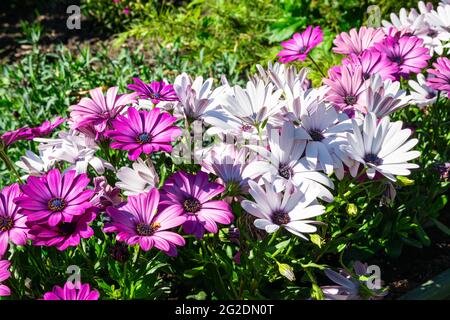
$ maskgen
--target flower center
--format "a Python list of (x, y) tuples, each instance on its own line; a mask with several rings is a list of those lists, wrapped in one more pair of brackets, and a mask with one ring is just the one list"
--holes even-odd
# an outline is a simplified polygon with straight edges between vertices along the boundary
[(12, 229), (13, 225), (13, 220), (8, 216), (0, 216), (0, 231), (4, 232), (9, 230)]
[(48, 201), (48, 209), (53, 212), (55, 212), (62, 211), (67, 205), (64, 199), (60, 198), (54, 198)]
[(157, 99), (161, 98), (161, 94), (156, 92), (152, 92), (154, 93), (150, 93), (149, 95), (151, 99)]
[(282, 211), (277, 211), (272, 214), (272, 222), (278, 225), (284, 225), (289, 223), (290, 221), (290, 219), (289, 214)]
[(384, 161), (375, 154), (370, 153), (365, 155), (364, 160), (366, 163), (371, 164), (375, 166), (381, 165), (382, 163)]
[(391, 61), (396, 63), (400, 65), (403, 64), (404, 60), (403, 57), (399, 56), (393, 56), (395, 57), (391, 57), (390, 61), (391, 59)]
[(154, 234), (160, 227), (161, 226), (160, 223), (154, 223), (150, 224), (142, 223), (138, 223), (136, 226), (136, 232), (141, 236), (150, 236)]
[(325, 138), (324, 137), (321, 131), (319, 130), (311, 130), (309, 133), (313, 141), (321, 141)]
[(287, 165), (281, 165), (279, 171), (279, 175), (282, 177), (286, 179), (290, 179), (293, 174), (293, 172), (291, 168)]
[(64, 222), (59, 225), (59, 231), (64, 235), (70, 235), (74, 233), (76, 229), (77, 224), (75, 222), (71, 222), (67, 223), (68, 222)]
[(300, 54), (304, 54), (306, 52), (307, 48), (307, 46), (304, 46), (300, 48), (299, 51)]
[(248, 124), (244, 124), (241, 128), (241, 130), (245, 132), (249, 132), (252, 131), (253, 128), (254, 127)]
[(149, 143), (151, 140), (151, 136), (147, 133), (142, 133), (136, 137), (136, 141), (141, 144)]
[(189, 198), (185, 200), (184, 199), (183, 206), (184, 210), (187, 212), (194, 213), (198, 212), (201, 208), (201, 203), (195, 198)]
[(344, 98), (346, 99), (344, 99), (347, 105), (353, 105), (355, 104), (357, 100), (355, 96), (353, 95), (349, 95)]
[(364, 80), (368, 80), (370, 77), (371, 76), (369, 72), (364, 72), (362, 75), (362, 76)]

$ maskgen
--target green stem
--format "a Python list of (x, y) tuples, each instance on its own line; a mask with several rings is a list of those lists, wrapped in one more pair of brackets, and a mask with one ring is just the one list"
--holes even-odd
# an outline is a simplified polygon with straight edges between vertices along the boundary
[(315, 66), (318, 71), (319, 71), (324, 78), (328, 78), (327, 77), (323, 72), (316, 62), (315, 61), (311, 56), (308, 56), (308, 57), (312, 62)]
[(10, 172), (11, 173), (16, 176), (17, 179), (20, 184), (23, 184), (23, 182), (18, 172), (15, 168), (13, 163), (11, 161), (4, 149), (0, 149), (0, 157), (3, 161), (4, 159), (5, 164)]

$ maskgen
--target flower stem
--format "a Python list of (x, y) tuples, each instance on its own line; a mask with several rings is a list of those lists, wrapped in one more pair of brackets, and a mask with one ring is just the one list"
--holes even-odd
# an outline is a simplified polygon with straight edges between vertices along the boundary
[(0, 157), (3, 161), (4, 160), (6, 166), (12, 175), (16, 176), (17, 179), (20, 184), (23, 184), (23, 182), (17, 170), (15, 169), (14, 164), (13, 164), (5, 151), (6, 150), (0, 149)]
[(321, 75), (325, 78), (327, 77), (323, 72), (316, 62), (315, 61), (311, 56), (308, 56), (308, 57), (312, 62), (315, 66), (317, 70), (321, 73)]

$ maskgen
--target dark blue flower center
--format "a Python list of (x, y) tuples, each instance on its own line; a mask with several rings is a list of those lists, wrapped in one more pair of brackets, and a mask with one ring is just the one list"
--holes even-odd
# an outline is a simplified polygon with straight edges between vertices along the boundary
[(154, 234), (160, 227), (160, 224), (158, 223), (149, 224), (145, 223), (138, 223), (136, 226), (136, 232), (141, 236), (150, 236)]
[(138, 135), (136, 139), (138, 143), (143, 144), (151, 142), (151, 135), (147, 133), (140, 133), (142, 134)]
[(390, 58), (391, 61), (396, 63), (400, 65), (403, 64), (404, 60), (403, 57), (399, 56), (395, 56)]
[(201, 204), (199, 200), (195, 198), (189, 198), (183, 201), (183, 207), (185, 211), (190, 213), (194, 213), (198, 212), (201, 208)]
[(161, 98), (161, 94), (156, 92), (152, 92), (154, 93), (150, 93), (150, 98), (153, 99), (157, 99)]
[(319, 130), (311, 130), (309, 133), (313, 141), (321, 141), (325, 138), (324, 137), (321, 131)]
[(344, 100), (347, 105), (354, 105), (356, 102), (357, 101), (356, 96), (352, 95), (347, 95), (349, 96), (346, 96)]
[(62, 211), (67, 205), (64, 199), (60, 198), (54, 198), (48, 201), (48, 209), (53, 212), (55, 212)]
[(375, 166), (381, 165), (382, 163), (383, 162), (381, 158), (379, 158), (376, 154), (370, 153), (365, 155), (364, 160), (366, 163), (371, 164)]
[(285, 225), (289, 223), (290, 222), (290, 218), (288, 213), (281, 211), (277, 211), (272, 214), (272, 222), (278, 225)]
[(241, 130), (245, 132), (249, 132), (252, 131), (253, 128), (254, 127), (248, 124), (244, 124), (241, 128)]
[(0, 216), (0, 231), (4, 232), (9, 230), (12, 229), (13, 225), (13, 220), (8, 216)]
[(62, 222), (58, 227), (61, 234), (66, 235), (70, 235), (74, 233), (77, 225), (76, 222)]
[(304, 46), (300, 48), (299, 51), (300, 54), (303, 54), (307, 51), (308, 47), (306, 46)]
[(291, 168), (287, 165), (280, 165), (279, 172), (278, 172), (280, 176), (286, 179), (290, 179), (292, 177), (293, 173), (292, 168)]

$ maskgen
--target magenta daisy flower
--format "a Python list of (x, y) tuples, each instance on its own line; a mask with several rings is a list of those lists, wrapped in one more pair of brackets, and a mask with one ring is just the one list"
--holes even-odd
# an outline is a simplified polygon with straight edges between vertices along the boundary
[(31, 228), (29, 232), (30, 238), (35, 246), (53, 246), (62, 251), (66, 249), (70, 246), (75, 247), (80, 243), (81, 238), (89, 238), (93, 236), (94, 232), (92, 228), (88, 225), (96, 218), (95, 208), (91, 208), (86, 210), (84, 214), (75, 216), (74, 215), (71, 222), (65, 222), (61, 221), (55, 226), (51, 226), (47, 223), (35, 224), (31, 224)]
[(129, 84), (128, 89), (133, 90), (142, 98), (151, 99), (152, 103), (156, 105), (157, 104), (162, 101), (177, 101), (179, 100), (173, 87), (171, 84), (167, 84), (163, 81), (157, 82), (152, 82), (148, 84), (144, 83), (143, 81), (138, 78), (133, 78), (134, 84)]
[(427, 69), (428, 73), (434, 75), (434, 77), (427, 77), (427, 84), (430, 88), (441, 91), (447, 92), (447, 97), (450, 98), (450, 60), (445, 57), (440, 57), (433, 65), (435, 69)]
[(0, 148), (2, 143), (5, 147), (7, 147), (16, 142), (19, 141), (32, 139), (33, 135), (30, 128), (26, 127), (22, 128), (20, 128), (12, 131), (8, 131), (4, 133), (0, 136)]
[(395, 78), (399, 79), (400, 76), (406, 78), (411, 73), (420, 73), (422, 69), (428, 65), (428, 61), (431, 57), (429, 54), (429, 49), (423, 46), (423, 40), (414, 36), (402, 35), (404, 36), (388, 36), (382, 41), (373, 46), (379, 51), (386, 54), (387, 58), (398, 66), (399, 71)]
[(9, 296), (11, 293), (10, 288), (5, 285), (1, 283), (6, 280), (10, 277), (11, 274), (9, 270), (8, 270), (11, 264), (11, 262), (6, 260), (0, 260), (0, 296)]
[(74, 216), (83, 214), (87, 208), (93, 206), (89, 201), (95, 191), (85, 189), (88, 185), (90, 180), (86, 174), (76, 175), (76, 170), (71, 170), (62, 175), (58, 169), (52, 169), (44, 177), (29, 177), (26, 184), (21, 186), (23, 194), (22, 196), (17, 197), (15, 201), (20, 208), (22, 213), (28, 216), (28, 222), (48, 223), (51, 226), (55, 226), (62, 222), (71, 222)]
[(43, 300), (99, 300), (99, 292), (96, 290), (91, 290), (89, 284), (84, 284), (78, 283), (74, 284), (70, 282), (66, 282), (63, 288), (58, 286), (54, 286), (52, 291), (44, 294)]
[(314, 30), (312, 26), (308, 26), (306, 30), (301, 33), (295, 33), (291, 39), (287, 41), (281, 42), (281, 46), (285, 49), (280, 51), (277, 55), (281, 57), (279, 62), (285, 63), (296, 60), (300, 60), (302, 61), (306, 59), (308, 53), (315, 47), (323, 41), (323, 32), (318, 25)]
[(130, 160), (134, 161), (139, 157), (141, 153), (150, 154), (159, 151), (172, 152), (172, 147), (171, 143), (175, 138), (181, 134), (181, 129), (172, 125), (177, 119), (166, 112), (161, 112), (160, 108), (155, 108), (149, 111), (142, 110), (138, 112), (135, 108), (131, 107), (127, 110), (126, 116), (120, 115), (112, 122), (113, 130), (106, 132), (106, 135), (115, 141), (111, 143), (111, 148), (119, 149), (128, 151), (128, 156)]
[(330, 70), (330, 79), (324, 78), (323, 82), (330, 87), (330, 88), (326, 95), (326, 100), (332, 103), (336, 108), (345, 112), (352, 117), (355, 110), (365, 111), (364, 102), (364, 94), (367, 88), (366, 82), (362, 76), (362, 70), (361, 66), (356, 66), (353, 68), (348, 65), (343, 65), (340, 69), (340, 74), (337, 74), (334, 70)]
[(161, 194), (161, 207), (174, 214), (184, 215), (187, 219), (183, 226), (184, 233), (193, 234), (198, 238), (202, 238), (206, 229), (208, 232), (217, 233), (218, 229), (217, 223), (226, 224), (230, 224), (233, 219), (233, 215), (229, 205), (225, 201), (212, 199), (224, 191), (224, 187), (220, 184), (208, 181), (208, 174), (201, 171), (194, 175), (183, 172), (178, 172), (174, 174), (167, 180), (162, 189)]
[(350, 54), (348, 58), (343, 59), (342, 62), (345, 65), (349, 65), (353, 68), (358, 65), (361, 66), (362, 76), (365, 80), (369, 79), (372, 75), (379, 74), (383, 80), (388, 79), (395, 80), (395, 77), (399, 70), (398, 66), (387, 58), (385, 54), (373, 49), (369, 49), (364, 51), (358, 56), (354, 54)]
[(160, 196), (159, 192), (155, 187), (148, 192), (128, 197), (128, 203), (120, 208), (108, 207), (107, 212), (113, 221), (105, 225), (104, 232), (117, 232), (117, 240), (125, 242), (130, 245), (134, 245), (138, 243), (143, 250), (148, 252), (153, 246), (164, 252), (171, 257), (177, 254), (176, 246), (184, 246), (185, 242), (184, 238), (175, 232), (167, 230), (181, 225), (186, 221), (185, 217), (172, 210), (166, 210), (158, 211)]
[(25, 245), (27, 240), (28, 232), (28, 228), (26, 225), (27, 217), (24, 215), (19, 213), (19, 208), (13, 201), (21, 194), (19, 185), (16, 183), (8, 187), (6, 187), (0, 191), (0, 258), (4, 255), (7, 249), (9, 241), (17, 245)]
[(71, 128), (85, 133), (96, 132), (96, 139), (102, 138), (102, 133), (108, 129), (111, 121), (122, 111), (125, 106), (136, 102), (135, 98), (136, 94), (127, 94), (117, 95), (118, 87), (112, 87), (107, 90), (106, 96), (103, 95), (101, 87), (89, 91), (91, 98), (83, 98), (75, 105), (69, 107), (72, 124)]
[(40, 126), (33, 128), (31, 128), (31, 133), (32, 131), (33, 138), (47, 136), (56, 128), (64, 122), (67, 120), (58, 116), (53, 123), (50, 121), (44, 121)]
[(343, 32), (336, 37), (333, 42), (335, 46), (333, 49), (334, 52), (346, 55), (352, 54), (359, 55), (367, 49), (371, 47), (376, 43), (382, 40), (386, 36), (381, 28), (376, 29), (369, 27), (361, 27), (358, 31), (354, 28), (349, 31), (349, 33)]

